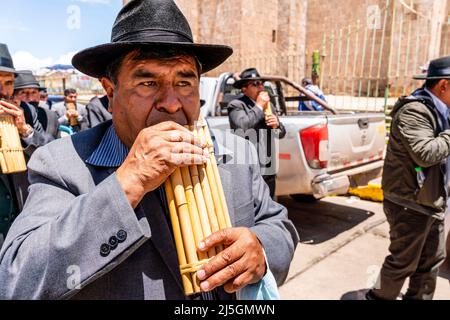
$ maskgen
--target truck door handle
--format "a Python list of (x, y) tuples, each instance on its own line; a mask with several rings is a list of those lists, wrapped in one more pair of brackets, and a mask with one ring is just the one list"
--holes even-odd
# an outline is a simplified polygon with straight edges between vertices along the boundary
[(369, 126), (369, 119), (365, 118), (366, 119), (359, 119), (358, 121), (358, 125), (361, 130), (367, 129)]

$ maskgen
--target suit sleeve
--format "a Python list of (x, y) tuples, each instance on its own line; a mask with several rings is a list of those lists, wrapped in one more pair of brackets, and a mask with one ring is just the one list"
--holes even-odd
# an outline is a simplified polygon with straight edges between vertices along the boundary
[(435, 130), (432, 125), (431, 115), (426, 106), (414, 103), (415, 108), (410, 108), (404, 106), (394, 123), (398, 129), (394, 128), (392, 129), (398, 132), (403, 143), (411, 157), (417, 165), (426, 168), (438, 164), (443, 160), (449, 157), (450, 153), (450, 130), (445, 130), (435, 137)]
[(248, 113), (244, 109), (244, 103), (240, 101), (231, 101), (228, 106), (228, 110), (230, 125), (232, 129), (239, 129), (248, 130), (254, 128), (260, 122), (264, 119), (264, 112), (260, 108), (256, 106), (252, 107)]
[[(38, 149), (29, 163), (30, 194), (22, 212), (11, 227), (0, 253), (0, 281), (2, 288), (0, 292), (0, 299), (56, 299), (70, 297), (78, 292), (77, 283), (82, 288), (118, 265), (149, 238), (149, 226), (145, 215), (136, 215), (128, 201), (114, 173), (87, 193), (81, 194), (71, 190), (71, 184), (63, 180), (47, 147)], [(101, 244), (107, 244), (109, 239), (123, 229), (127, 235), (125, 241), (121, 243), (106, 256), (100, 254)]]
[(34, 131), (32, 136), (28, 138), (21, 138), (24, 149), (24, 152), (30, 157), (36, 149), (43, 146), (47, 144), (55, 139), (55, 137), (49, 133), (45, 132), (45, 131), (38, 119), (38, 115), (34, 107), (30, 107), (31, 117), (31, 121), (30, 125), (33, 127)]
[(294, 225), (288, 218), (287, 209), (271, 199), (269, 188), (261, 176), (257, 158), (256, 150), (253, 145), (247, 142), (252, 154), (252, 167), (254, 207), (255, 207), (255, 226), (250, 229), (257, 235), (264, 248), (267, 258), (269, 266), (279, 286), (283, 284), (287, 277), (289, 269), (297, 244), (299, 241), (299, 236)]

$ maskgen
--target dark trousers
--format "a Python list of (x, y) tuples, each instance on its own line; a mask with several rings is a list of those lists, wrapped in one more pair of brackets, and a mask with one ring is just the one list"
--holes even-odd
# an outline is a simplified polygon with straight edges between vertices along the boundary
[(398, 205), (386, 200), (383, 203), (385, 213), (390, 227), (390, 237), (391, 243), (389, 248), (390, 254), (385, 260), (381, 270), (380, 277), (379, 287), (371, 290), (371, 293), (377, 298), (388, 300), (392, 300), (397, 299), (406, 279), (410, 280), (409, 287), (403, 299), (426, 300), (431, 300), (434, 295), (439, 267), (443, 262), (445, 258), (445, 246), (444, 221), (426, 215)]
[(270, 195), (272, 199), (274, 199), (276, 186), (276, 175), (266, 175), (262, 177), (268, 186), (270, 191)]

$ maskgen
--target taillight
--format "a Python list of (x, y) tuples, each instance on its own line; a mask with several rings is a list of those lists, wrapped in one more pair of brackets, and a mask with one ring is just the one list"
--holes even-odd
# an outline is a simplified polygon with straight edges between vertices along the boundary
[(316, 169), (322, 169), (327, 167), (329, 157), (328, 154), (328, 128), (326, 124), (324, 125), (319, 125), (312, 127), (306, 129), (299, 132), (300, 138), (303, 148), (306, 159), (310, 167)]

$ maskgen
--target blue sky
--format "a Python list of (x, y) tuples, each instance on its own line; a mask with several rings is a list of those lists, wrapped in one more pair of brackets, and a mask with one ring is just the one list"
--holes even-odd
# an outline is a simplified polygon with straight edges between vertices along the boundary
[(0, 0), (0, 42), (7, 44), (13, 57), (16, 68), (31, 68), (35, 70), (49, 63), (69, 63), (74, 53), (91, 46), (109, 42), (112, 25), (122, 6), (122, 0)]

